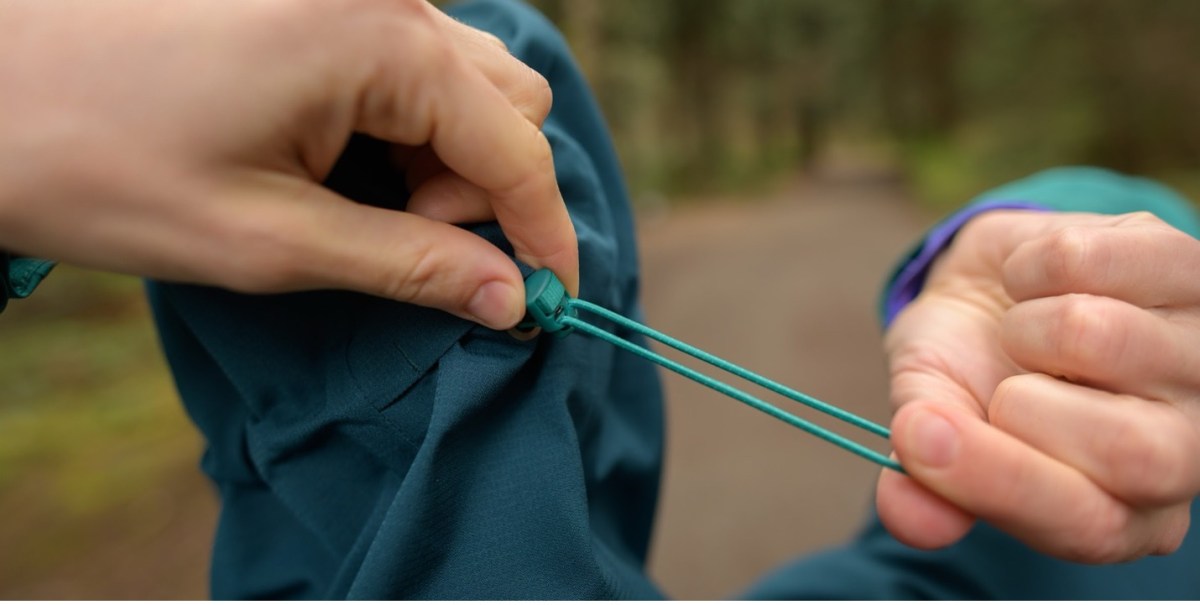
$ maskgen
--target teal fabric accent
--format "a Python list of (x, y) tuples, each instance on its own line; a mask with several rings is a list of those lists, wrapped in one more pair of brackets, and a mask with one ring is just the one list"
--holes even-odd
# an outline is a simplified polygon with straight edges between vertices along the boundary
[[(1104, 214), (1120, 214), (1143, 211), (1150, 212), (1171, 225), (1195, 237), (1200, 237), (1200, 217), (1194, 204), (1173, 190), (1157, 182), (1145, 178), (1129, 176), (1096, 167), (1060, 167), (1046, 170), (988, 191), (971, 200), (966, 206), (942, 221), (929, 231), (934, 234), (942, 224), (953, 222), (959, 217), (976, 213), (978, 207), (999, 202), (1015, 202), (1036, 204), (1052, 210), (1067, 212), (1088, 212)], [(888, 303), (898, 279), (908, 265), (918, 258), (926, 243), (924, 238), (906, 252), (888, 275), (878, 303), (879, 316), (885, 325), (889, 314)], [(942, 246), (950, 244), (948, 239)]]
[[(799, 559), (771, 573), (738, 597), (749, 599), (778, 600), (808, 599), (817, 600), (857, 599), (862, 600), (1105, 600), (1197, 600), (1200, 596), (1200, 532), (1193, 528), (1179, 551), (1169, 556), (1143, 558), (1133, 562), (1111, 565), (1086, 565), (1067, 562), (1036, 553), (992, 526), (980, 523), (958, 543), (940, 550), (924, 551), (904, 546), (891, 537), (872, 512), (863, 531), (845, 545)], [(1200, 499), (1190, 505), (1193, 520), (1200, 514)]]
[(1144, 178), (1124, 175), (1108, 170), (1091, 167), (1064, 167), (1046, 170), (986, 192), (971, 201), (968, 207), (994, 200), (1017, 200), (1036, 203), (1058, 211), (1116, 214), (1144, 211), (1152, 213), (1173, 226), (1195, 237), (1200, 237), (1200, 219), (1193, 204), (1173, 190), (1157, 182)]
[(3, 286), (0, 290), (0, 311), (4, 311), (10, 298), (24, 298), (30, 295), (55, 266), (54, 262), (46, 260), (28, 257), (15, 256), (0, 252), (0, 280)]

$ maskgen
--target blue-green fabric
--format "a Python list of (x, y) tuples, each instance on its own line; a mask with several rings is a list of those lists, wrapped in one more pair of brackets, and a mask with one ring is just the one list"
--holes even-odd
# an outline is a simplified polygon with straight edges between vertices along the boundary
[[(658, 489), (663, 422), (658, 379), (650, 364), (597, 339), (544, 337), (524, 343), (436, 311), (349, 293), (321, 292), (275, 296), (246, 296), (211, 288), (152, 282), (147, 286), (164, 348), (188, 411), (209, 442), (202, 464), (221, 494), (222, 506), (211, 568), (214, 598), (653, 598), (661, 596), (644, 569)], [(846, 547), (785, 568), (746, 593), (753, 598), (1056, 595), (1070, 588), (1078, 598), (1127, 595), (1143, 584), (1164, 594), (1200, 596), (1195, 587), (1196, 540), (1189, 540), (1182, 555), (1126, 567), (1085, 568), (1049, 562), (984, 527), (950, 551), (924, 554), (899, 546), (872, 520), (866, 533)], [(544, 128), (554, 150), (557, 174), (580, 239), (582, 298), (637, 318), (637, 262), (627, 196), (603, 122), (558, 33), (528, 8), (506, 0), (484, 0), (457, 7), (454, 16), (501, 36), (515, 55), (545, 75), (554, 89), (554, 109)], [(403, 209), (403, 179), (388, 166), (386, 145), (358, 136), (333, 171), (329, 185), (363, 203)], [(501, 247), (507, 246), (495, 224), (470, 227)], [(639, 336), (607, 324), (624, 338), (642, 342)]]
[(1200, 237), (1200, 220), (1192, 203), (1173, 190), (1157, 182), (1144, 178), (1128, 176), (1095, 167), (1064, 167), (1046, 170), (1031, 176), (988, 191), (971, 201), (967, 208), (993, 201), (1022, 201), (1036, 203), (1057, 211), (1119, 214), (1142, 211), (1150, 212), (1179, 229), (1195, 237)]
[[(212, 565), (213, 596), (220, 598), (654, 598), (660, 595), (643, 571), (657, 496), (663, 424), (659, 382), (651, 365), (595, 339), (550, 337), (524, 342), (436, 311), (355, 294), (330, 292), (254, 297), (203, 287), (152, 283), (149, 292), (164, 347), (186, 407), (209, 443), (202, 465), (220, 491), (222, 506)], [(511, 2), (487, 1), (460, 6), (453, 15), (498, 34), (518, 57), (546, 76), (554, 90), (554, 108), (543, 128), (553, 148), (557, 175), (579, 238), (583, 297), (637, 318), (637, 258), (627, 196), (604, 123), (559, 35), (532, 10)], [(358, 137), (335, 169), (328, 184), (360, 202), (402, 208), (405, 195), (402, 177), (389, 167), (386, 145)], [(506, 246), (495, 224), (473, 226), (473, 230), (498, 245)]]
[(1171, 189), (1149, 179), (1129, 176), (1094, 167), (1062, 167), (1045, 170), (1036, 174), (985, 192), (937, 224), (895, 264), (887, 279), (878, 302), (879, 314), (886, 326), (893, 317), (898, 303), (910, 299), (924, 282), (925, 273), (936, 257), (952, 241), (954, 233), (976, 215), (987, 212), (993, 207), (1020, 206), (1067, 212), (1090, 212), (1106, 214), (1120, 214), (1143, 211), (1151, 213), (1194, 237), (1200, 237), (1200, 218), (1193, 204)]
[(0, 312), (5, 309), (9, 300), (13, 298), (24, 298), (30, 295), (52, 269), (55, 263), (42, 259), (12, 255), (0, 251)]
[[(896, 542), (872, 513), (864, 531), (845, 546), (799, 560), (770, 574), (744, 594), (744, 598), (770, 600), (793, 599), (847, 599), (1044, 600), (1200, 600), (1200, 532), (1193, 528), (1180, 550), (1171, 556), (1146, 558), (1130, 563), (1101, 566), (1070, 563), (1037, 554), (1004, 533), (982, 523), (956, 545), (938, 551), (919, 551)], [(1192, 503), (1192, 519), (1200, 515), (1200, 502)]]

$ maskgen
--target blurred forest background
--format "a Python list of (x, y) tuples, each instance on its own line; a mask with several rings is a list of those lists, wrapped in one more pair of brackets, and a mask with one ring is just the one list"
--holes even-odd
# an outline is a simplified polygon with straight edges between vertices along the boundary
[(980, 190), (1048, 166), (1085, 163), (1156, 176), (1195, 195), (1200, 189), (1200, 81), (1194, 74), (1200, 51), (1200, 3), (1192, 0), (974, 0), (967, 2), (948, 0), (538, 0), (534, 3), (563, 28), (607, 113), (635, 192), (748, 191), (782, 174), (818, 170), (823, 159), (845, 148), (892, 168), (921, 202), (944, 208), (961, 203)]
[[(889, 204), (909, 204), (923, 222), (989, 187), (1047, 166), (1092, 163), (1161, 179), (1195, 198), (1200, 196), (1200, 80), (1194, 72), (1200, 52), (1200, 0), (1155, 0), (538, 0), (534, 3), (563, 28), (607, 115), (636, 201), (643, 210), (686, 207), (698, 199), (748, 207), (798, 180), (865, 179), (892, 189)], [(14, 302), (0, 318), (0, 542), (0, 597), (202, 597), (215, 503), (196, 467), (201, 444), (181, 411), (157, 346), (138, 280), (61, 267), (31, 300)], [(875, 284), (880, 275), (851, 276)]]

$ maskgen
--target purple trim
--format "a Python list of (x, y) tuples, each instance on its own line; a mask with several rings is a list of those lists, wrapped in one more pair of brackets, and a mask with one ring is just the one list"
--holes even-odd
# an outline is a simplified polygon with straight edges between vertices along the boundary
[(919, 251), (912, 256), (897, 273), (889, 286), (885, 301), (885, 311), (884, 324), (889, 325), (904, 307), (915, 299), (922, 289), (929, 270), (937, 256), (947, 247), (961, 228), (972, 219), (985, 212), (998, 209), (1050, 211), (1050, 209), (1042, 205), (1030, 202), (1020, 201), (995, 200), (969, 206), (949, 217), (929, 231)]

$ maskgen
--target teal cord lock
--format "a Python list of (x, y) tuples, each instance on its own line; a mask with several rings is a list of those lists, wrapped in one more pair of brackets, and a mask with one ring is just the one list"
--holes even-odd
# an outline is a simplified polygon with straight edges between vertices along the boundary
[(887, 428), (764, 377), (597, 305), (568, 295), (563, 285), (551, 271), (539, 268), (525, 280), (527, 319), (518, 328), (529, 329), (540, 327), (543, 331), (563, 337), (575, 330), (600, 339), (639, 356), (714, 390), (877, 464), (901, 473), (905, 472), (898, 462), (856, 442), (781, 409), (767, 402), (580, 319), (579, 310), (596, 315), (757, 385), (837, 419), (886, 439), (891, 435)]

